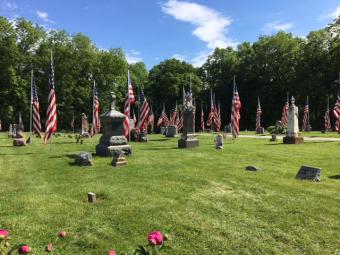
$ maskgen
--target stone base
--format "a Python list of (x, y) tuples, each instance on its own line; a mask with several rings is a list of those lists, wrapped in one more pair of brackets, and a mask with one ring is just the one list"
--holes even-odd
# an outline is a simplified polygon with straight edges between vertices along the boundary
[(75, 164), (81, 166), (92, 166), (92, 154), (89, 152), (83, 152), (78, 154), (76, 154), (74, 160), (75, 158)]
[(295, 137), (294, 137), (287, 136), (283, 137), (283, 143), (286, 144), (303, 144), (304, 142), (303, 136), (302, 138), (301, 136)]
[(300, 169), (296, 176), (296, 179), (307, 180), (315, 181), (316, 182), (320, 182), (321, 178), (321, 168), (306, 166), (302, 165)]
[(118, 158), (113, 158), (112, 162), (112, 166), (116, 166), (115, 167), (127, 165), (127, 159), (126, 161), (125, 157), (122, 157), (122, 156)]
[(16, 138), (18, 139), (14, 139), (13, 142), (13, 146), (26, 146), (26, 142), (25, 138)]
[(189, 135), (183, 135), (178, 141), (178, 148), (188, 148), (197, 147), (199, 146), (199, 142), (196, 135), (192, 134), (193, 135), (189, 134), (191, 135), (187, 134)]
[(96, 155), (101, 156), (108, 157), (112, 157), (117, 150), (118, 149), (119, 149), (123, 151), (125, 155), (129, 155), (133, 152), (132, 151), (131, 145), (125, 145), (107, 146), (100, 144), (98, 144), (96, 147)]

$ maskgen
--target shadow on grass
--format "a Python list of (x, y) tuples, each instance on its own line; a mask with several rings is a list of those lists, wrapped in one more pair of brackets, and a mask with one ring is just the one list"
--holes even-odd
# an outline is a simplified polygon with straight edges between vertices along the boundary
[(155, 141), (155, 142), (162, 141), (168, 141), (172, 139), (170, 138), (163, 138), (159, 139), (151, 139), (149, 140), (150, 142)]
[(178, 149), (178, 147), (155, 147), (151, 148), (143, 148), (139, 150), (143, 150), (150, 151), (159, 150), (167, 150), (174, 149)]
[(335, 179), (340, 180), (340, 175), (335, 175), (331, 176), (327, 176), (331, 179)]
[(15, 147), (12, 145), (2, 145), (4, 146), (0, 146), (1, 147)]

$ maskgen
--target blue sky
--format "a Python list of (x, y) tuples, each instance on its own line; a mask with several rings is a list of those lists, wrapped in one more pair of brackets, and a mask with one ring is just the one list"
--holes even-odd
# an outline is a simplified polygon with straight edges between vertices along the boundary
[(80, 32), (90, 37), (97, 47), (105, 49), (120, 47), (125, 51), (129, 62), (144, 61), (149, 68), (165, 59), (173, 57), (185, 60), (197, 66), (201, 65), (212, 50), (216, 47), (234, 46), (243, 41), (256, 41), (259, 35), (272, 34), (279, 30), (284, 30), (292, 33), (297, 36), (306, 36), (310, 30), (316, 30), (325, 26), (336, 16), (340, 14), (340, 0), (287, 0), (283, 1), (263, 0), (209, 0), (182, 1), (178, 0), (68, 0), (0, 0), (0, 15), (5, 16), (10, 19), (21, 16), (50, 29), (64, 29), (72, 34)]

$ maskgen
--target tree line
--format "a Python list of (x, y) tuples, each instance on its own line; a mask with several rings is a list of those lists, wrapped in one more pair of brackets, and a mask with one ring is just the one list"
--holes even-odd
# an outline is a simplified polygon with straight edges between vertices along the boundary
[(260, 97), (263, 114), (262, 124), (266, 127), (275, 123), (280, 117), (287, 93), (294, 96), (302, 114), (306, 96), (309, 96), (311, 124), (314, 130), (322, 128), (323, 116), (326, 109), (327, 97), (329, 97), (331, 107), (335, 104), (337, 93), (336, 81), (340, 70), (340, 17), (324, 29), (310, 32), (304, 39), (282, 31), (272, 35), (261, 36), (254, 43), (244, 42), (236, 48), (215, 48), (202, 67), (196, 68), (187, 62), (169, 58), (148, 70), (143, 62), (128, 64), (123, 49), (117, 48), (105, 50), (97, 48), (88, 37), (80, 33), (70, 35), (66, 31), (48, 30), (22, 18), (12, 21), (0, 16), (0, 118), (4, 126), (17, 122), (18, 113), (22, 112), (24, 124), (29, 125), (30, 73), (34, 71), (40, 102), (42, 123), (44, 123), (48, 91), (48, 74), (50, 70), (50, 50), (54, 55), (56, 92), (58, 107), (58, 126), (62, 129), (69, 129), (73, 114), (80, 121), (79, 117), (83, 112), (91, 117), (93, 79), (95, 79), (99, 90), (101, 113), (108, 109), (109, 92), (114, 91), (118, 96), (118, 108), (122, 110), (124, 98), (127, 88), (127, 70), (131, 71), (136, 98), (138, 88), (143, 87), (147, 98), (157, 116), (165, 105), (169, 113), (175, 106), (177, 100), (180, 107), (182, 103), (182, 89), (189, 90), (189, 82), (191, 78), (197, 111), (199, 113), (202, 105), (207, 117), (210, 107), (210, 88), (215, 93), (216, 103), (221, 102), (222, 124), (228, 124), (230, 119), (233, 79), (235, 74), (242, 105), (241, 114), (241, 129), (254, 129), (257, 98)]

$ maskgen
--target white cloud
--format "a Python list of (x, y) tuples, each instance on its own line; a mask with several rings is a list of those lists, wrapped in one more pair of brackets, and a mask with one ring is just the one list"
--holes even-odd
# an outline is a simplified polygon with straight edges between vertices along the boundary
[(208, 52), (207, 51), (199, 53), (196, 57), (193, 58), (191, 62), (194, 67), (201, 67), (206, 61), (208, 57), (212, 52)]
[(179, 54), (175, 54), (170, 58), (174, 58), (181, 61), (186, 61), (187, 57), (185, 55)]
[(229, 38), (226, 35), (226, 29), (232, 22), (231, 18), (222, 16), (219, 12), (206, 6), (191, 2), (182, 1), (174, 0), (169, 0), (161, 6), (163, 12), (174, 17), (175, 19), (193, 24), (196, 28), (193, 30), (193, 34), (203, 41), (206, 42), (209, 49), (213, 49), (217, 47), (223, 48), (229, 46), (234, 46), (238, 43)]
[(45, 22), (54, 23), (54, 21), (50, 20), (48, 17), (48, 13), (43, 11), (37, 10), (36, 12), (37, 16)]
[(295, 25), (292, 23), (284, 23), (280, 21), (273, 21), (275, 22), (266, 23), (263, 29), (264, 32), (267, 33), (275, 32), (280, 31), (287, 31), (291, 29)]
[(335, 19), (339, 17), (340, 15), (340, 5), (338, 6), (337, 6), (335, 10), (331, 12), (326, 14), (320, 15), (318, 19), (320, 20), (327, 19)]
[(140, 52), (137, 51), (133, 49), (131, 50), (127, 50), (125, 51), (126, 59), (129, 64), (134, 64), (138, 62), (142, 62), (143, 60), (140, 56)]

